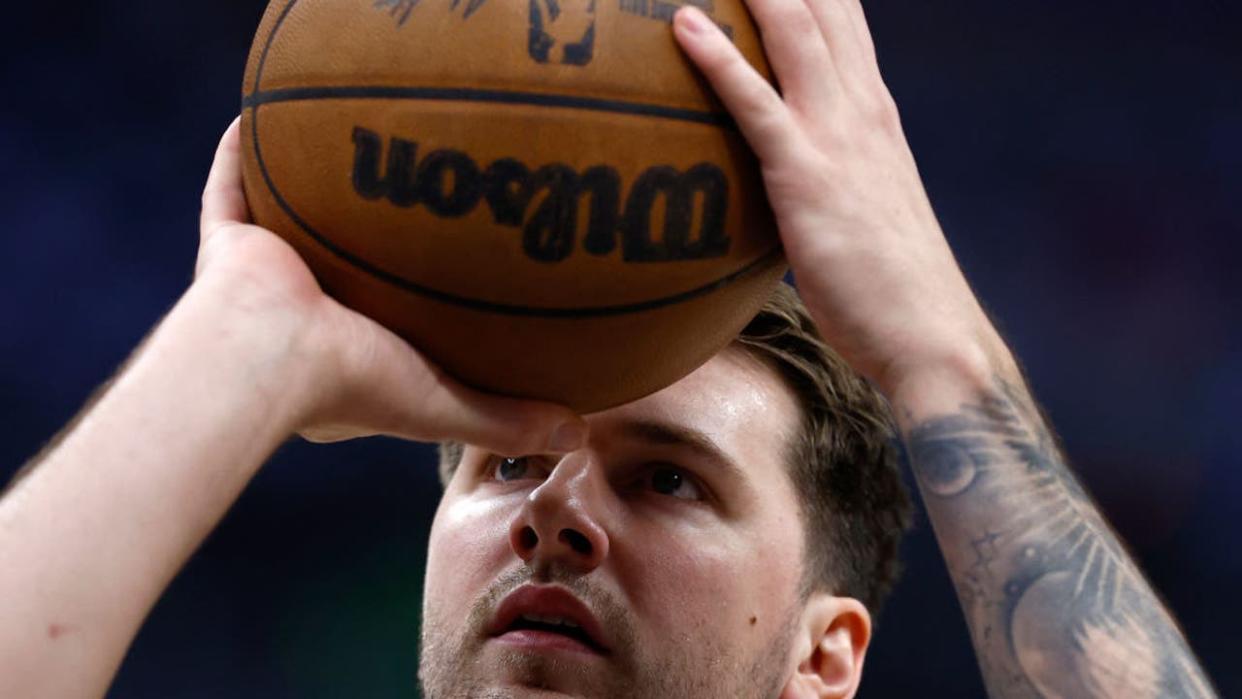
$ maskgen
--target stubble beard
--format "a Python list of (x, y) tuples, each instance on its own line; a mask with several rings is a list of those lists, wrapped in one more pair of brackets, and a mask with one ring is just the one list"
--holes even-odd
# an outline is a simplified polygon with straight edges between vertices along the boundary
[(434, 613), (434, 600), (425, 606), (421, 642), (419, 678), (425, 699), (514, 699), (532, 695), (533, 691), (568, 684), (578, 687), (580, 696), (595, 699), (650, 699), (654, 697), (716, 698), (721, 697), (775, 699), (786, 682), (788, 653), (795, 629), (796, 611), (790, 609), (774, 637), (756, 647), (764, 649), (756, 658), (738, 658), (739, 651), (720, 642), (712, 630), (687, 631), (661, 654), (639, 647), (626, 608), (577, 577), (559, 576), (539, 580), (563, 585), (588, 604), (610, 635), (612, 646), (609, 660), (615, 667), (606, 677), (586, 673), (581, 665), (539, 655), (516, 653), (506, 654), (502, 660), (506, 676), (517, 680), (512, 687), (503, 687), (482, 667), (483, 633), (498, 603), (512, 590), (536, 577), (524, 567), (502, 577), (474, 604), (465, 623), (454, 624)]

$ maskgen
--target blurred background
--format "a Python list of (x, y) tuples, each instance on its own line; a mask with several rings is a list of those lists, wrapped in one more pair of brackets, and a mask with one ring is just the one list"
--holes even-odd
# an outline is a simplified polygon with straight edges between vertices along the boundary
[[(1242, 8), (1225, 0), (1036, 2), (866, 0), (880, 60), (941, 221), (971, 281), (1020, 356), (1078, 471), (1180, 620), (1223, 695), (1242, 696), (1236, 637), (1242, 618), (1242, 544), (1237, 503), (1242, 499), (1242, 300), (1237, 281), (1242, 215)], [(114, 370), (187, 286), (194, 261), (199, 194), (218, 136), (239, 109), (240, 79), (264, 1), (83, 0), (77, 3), (12, 3), (2, 24), (0, 128), (0, 412), (0, 482), (33, 456)], [(425, 537), (438, 494), (431, 449), (387, 439), (325, 447), (292, 442), (279, 451), (156, 607), (123, 665), (110, 697), (413, 697)], [(965, 626), (926, 519), (921, 514), (905, 548), (906, 573), (880, 624), (863, 685), (864, 697), (983, 696)]]

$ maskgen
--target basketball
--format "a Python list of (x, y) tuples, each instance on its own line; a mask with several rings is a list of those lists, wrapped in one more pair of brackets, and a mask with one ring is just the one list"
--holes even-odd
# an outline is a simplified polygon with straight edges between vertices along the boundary
[[(655, 0), (274, 0), (258, 30), (244, 77), (242, 128), (245, 192), (256, 223), (281, 235), (301, 254), (327, 293), (394, 331), (436, 364), (467, 385), (499, 394), (556, 401), (585, 413), (628, 402), (679, 380), (727, 345), (758, 310), (786, 268), (756, 163), (738, 129), (676, 44), (669, 24), (680, 3)], [(770, 76), (757, 32), (741, 0), (695, 0), (762, 74)]]

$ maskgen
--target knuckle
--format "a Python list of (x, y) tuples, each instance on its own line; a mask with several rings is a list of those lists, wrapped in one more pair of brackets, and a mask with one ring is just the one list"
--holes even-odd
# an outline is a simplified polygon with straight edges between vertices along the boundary
[(780, 117), (781, 98), (767, 84), (759, 82), (751, 84), (744, 93), (744, 103), (748, 110), (753, 113), (756, 119), (763, 125), (779, 126), (778, 122), (782, 121)]
[(785, 122), (776, 110), (768, 109), (758, 109), (751, 119), (749, 131), (751, 132), (751, 137), (760, 141), (753, 146), (758, 150), (767, 152), (789, 137)]
[(732, 45), (722, 41), (713, 47), (705, 58), (705, 69), (710, 73), (720, 76), (736, 79), (736, 74), (745, 69), (746, 65), (744, 58), (740, 55)]
[(864, 115), (870, 124), (886, 132), (900, 131), (901, 127), (899, 112), (894, 99), (886, 89), (879, 89), (875, 95), (868, 101), (864, 109)]
[[(803, 2), (781, 2), (772, 4), (767, 10), (764, 25), (778, 28), (782, 34), (789, 32), (799, 37), (808, 36), (807, 29), (813, 29), (818, 35), (818, 28), (807, 4)], [(779, 38), (785, 40), (784, 36)]]
[(782, 42), (788, 42), (791, 48), (797, 48), (804, 51), (808, 47), (825, 43), (824, 37), (814, 17), (804, 4), (799, 4), (785, 12), (783, 19), (788, 37), (782, 37)]

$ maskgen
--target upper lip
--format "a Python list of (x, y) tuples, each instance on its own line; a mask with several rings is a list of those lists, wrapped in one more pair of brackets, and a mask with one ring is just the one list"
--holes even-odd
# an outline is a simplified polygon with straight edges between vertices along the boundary
[(561, 618), (572, 622), (581, 628), (599, 651), (606, 652), (610, 649), (598, 620), (586, 605), (566, 589), (556, 586), (540, 586), (528, 584), (518, 588), (505, 597), (497, 609), (487, 630), (489, 636), (495, 637), (504, 634), (520, 618), (525, 615), (549, 618)]

